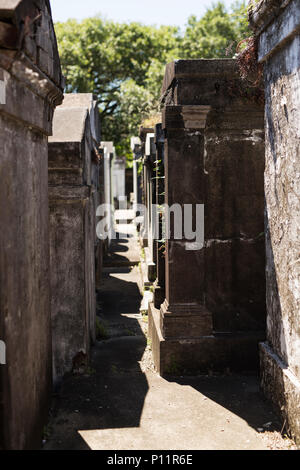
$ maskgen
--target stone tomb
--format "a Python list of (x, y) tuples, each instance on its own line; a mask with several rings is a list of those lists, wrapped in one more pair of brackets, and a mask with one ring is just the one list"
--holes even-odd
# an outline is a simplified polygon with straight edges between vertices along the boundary
[(300, 441), (300, 258), (300, 93), (300, 3), (294, 0), (283, 2), (268, 0), (259, 3), (255, 8), (250, 10), (250, 23), (254, 30), (258, 40), (258, 59), (264, 66), (265, 93), (266, 103), (265, 116), (266, 138), (265, 198), (266, 262), (267, 304), (267, 341), (261, 344), (261, 376), (263, 389), (283, 416), (287, 430), (291, 433), (299, 445)]
[(95, 256), (97, 250), (96, 229), (96, 209), (101, 200), (100, 186), (104, 182), (99, 180), (100, 166), (99, 157), (100, 137), (97, 107), (92, 94), (66, 95), (63, 105), (57, 108), (54, 119), (54, 134), (49, 140), (49, 177), (51, 277), (52, 299), (51, 303), (53, 343), (53, 374), (55, 383), (58, 383), (65, 373), (80, 370), (88, 365), (90, 346), (95, 339), (96, 305), (95, 295), (96, 291)]
[[(0, 365), (0, 448), (17, 450), (37, 448), (41, 445), (43, 427), (47, 419), (51, 394), (51, 338), (49, 240), (48, 179), (48, 147), (47, 138), (52, 132), (52, 118), (55, 107), (63, 100), (61, 71), (49, 1), (35, 0), (14, 1), (0, 0), (0, 80), (3, 85), (0, 108), (0, 138), (1, 142), (0, 165), (0, 314), (0, 339), (6, 343), (6, 365)], [(24, 35), (24, 23), (28, 26)]]
[(187, 236), (177, 240), (172, 224), (170, 228), (170, 239), (166, 241), (166, 298), (159, 311), (151, 304), (149, 325), (155, 363), (160, 374), (208, 372), (214, 370), (252, 370), (258, 367), (258, 344), (265, 336), (265, 265), (264, 242), (264, 192), (263, 185), (264, 159), (264, 129), (263, 106), (256, 102), (256, 90), (248, 88), (240, 79), (235, 60), (180, 60), (167, 66), (163, 87), (163, 127), (165, 134), (165, 201), (168, 206), (190, 204), (193, 209), (193, 226), (195, 227), (196, 205), (205, 205), (204, 247)]

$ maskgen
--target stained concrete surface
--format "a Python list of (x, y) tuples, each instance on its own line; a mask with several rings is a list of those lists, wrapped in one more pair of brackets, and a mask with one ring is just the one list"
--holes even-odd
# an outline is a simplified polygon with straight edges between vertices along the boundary
[[(276, 448), (284, 448), (284, 442), (279, 435), (281, 425), (260, 392), (257, 378), (253, 376), (185, 377), (171, 377), (164, 379), (158, 376), (154, 370), (151, 358), (151, 346), (146, 337), (147, 324), (144, 317), (138, 314), (141, 297), (139, 286), (140, 280), (139, 266), (105, 267), (103, 285), (99, 295), (98, 312), (109, 338), (98, 342), (93, 351), (91, 368), (83, 375), (70, 375), (66, 377), (60, 392), (55, 399), (44, 448), (48, 450), (62, 449), (73, 450), (165, 450), (219, 450), (224, 449), (249, 450), (274, 448), (272, 436), (277, 436)], [(128, 250), (123, 252), (123, 256), (130, 252), (135, 240), (128, 239)]]

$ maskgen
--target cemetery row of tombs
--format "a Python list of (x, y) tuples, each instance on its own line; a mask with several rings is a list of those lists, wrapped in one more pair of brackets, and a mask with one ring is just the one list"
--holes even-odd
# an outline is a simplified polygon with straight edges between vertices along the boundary
[[(0, 337), (2, 350), (0, 370), (0, 449), (26, 449), (40, 446), (43, 427), (46, 422), (53, 390), (78, 361), (88, 366), (91, 348), (96, 339), (96, 291), (101, 285), (103, 258), (109, 247), (112, 233), (104, 240), (97, 236), (98, 208), (105, 204), (106, 227), (112, 226), (116, 201), (124, 203), (131, 192), (130, 204), (136, 216), (141, 203), (147, 208), (138, 228), (146, 265), (145, 288), (153, 290), (155, 296), (149, 306), (149, 333), (156, 370), (163, 376), (171, 372), (194, 374), (213, 372), (260, 372), (262, 387), (266, 395), (283, 415), (288, 429), (296, 440), (300, 440), (300, 335), (299, 324), (300, 282), (300, 166), (299, 161), (300, 71), (300, 7), (297, 1), (262, 0), (250, 11), (249, 20), (258, 41), (258, 61), (264, 65), (264, 101), (260, 91), (241, 78), (236, 60), (179, 60), (167, 65), (162, 90), (162, 119), (152, 128), (140, 127), (140, 136), (132, 136), (133, 170), (126, 170), (124, 159), (117, 156), (112, 142), (102, 142), (97, 102), (92, 94), (63, 94), (64, 86), (49, 0), (0, 0), (0, 73), (2, 100), (0, 105), (1, 139), (0, 172)], [(159, 215), (159, 237), (152, 232), (153, 205), (161, 206), (204, 206), (204, 225), (203, 244), (184, 236), (179, 239), (170, 226), (170, 237), (163, 238), (163, 211)]]

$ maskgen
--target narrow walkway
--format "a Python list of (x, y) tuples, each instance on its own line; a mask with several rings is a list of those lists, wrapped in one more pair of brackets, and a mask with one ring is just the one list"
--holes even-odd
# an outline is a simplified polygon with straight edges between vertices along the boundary
[(110, 266), (105, 268), (103, 284), (98, 303), (101, 325), (100, 331), (106, 339), (97, 342), (92, 355), (92, 365), (85, 375), (69, 375), (64, 381), (60, 394), (56, 397), (52, 418), (47, 430), (45, 449), (85, 450), (192, 450), (250, 449), (288, 448), (288, 444), (283, 440), (278, 432), (280, 425), (259, 391), (258, 381), (255, 377), (241, 376), (175, 378), (163, 379), (154, 372), (151, 357), (151, 348), (146, 339), (147, 322), (139, 313), (141, 298), (139, 286), (140, 280), (140, 268), (136, 264), (137, 245), (133, 239), (123, 239), (114, 245), (112, 254), (107, 261)]

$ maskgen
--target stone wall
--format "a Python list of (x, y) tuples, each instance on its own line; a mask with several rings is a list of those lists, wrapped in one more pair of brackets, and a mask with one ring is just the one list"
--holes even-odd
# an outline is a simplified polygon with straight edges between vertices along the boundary
[(1, 142), (0, 169), (0, 338), (6, 345), (6, 365), (0, 365), (0, 449), (26, 449), (40, 447), (42, 430), (47, 418), (51, 393), (51, 337), (50, 314), (48, 176), (48, 158), (47, 137), (52, 131), (52, 119), (55, 106), (62, 102), (62, 78), (49, 1), (16, 1), (0, 0), (0, 79), (4, 82), (5, 98), (0, 105), (0, 138)]
[(265, 194), (266, 202), (265, 217), (267, 258), (266, 265), (267, 295), (267, 342), (261, 344), (261, 360), (262, 384), (266, 394), (283, 414), (286, 421), (286, 428), (291, 431), (294, 437), (300, 442), (300, 271), (300, 92), (300, 3), (293, 0), (284, 2), (269, 0), (260, 2), (255, 8), (250, 10), (250, 21), (258, 40), (258, 61), (264, 64), (264, 71), (266, 106), (265, 110), (266, 144)]
[(204, 243), (188, 238), (185, 233), (182, 239), (178, 238), (171, 223), (170, 230), (170, 239), (166, 241), (166, 298), (159, 311), (151, 307), (150, 312), (150, 328), (156, 365), (161, 374), (168, 372), (207, 372), (211, 370), (253, 370), (258, 368), (258, 343), (265, 338), (264, 207), (263, 177), (264, 167), (264, 131), (263, 106), (256, 101), (257, 90), (248, 88), (241, 80), (234, 60), (195, 60), (177, 61), (167, 66), (163, 88), (163, 127), (165, 135), (165, 180), (166, 202), (168, 206), (190, 204), (193, 209), (193, 228), (195, 224), (196, 206), (204, 205), (205, 214)]
[[(96, 284), (95, 255), (100, 256), (96, 231), (96, 212), (101, 200), (100, 187), (103, 183), (100, 179), (100, 136), (97, 106), (91, 94), (65, 95), (64, 103), (55, 111), (53, 136), (49, 140), (49, 187), (50, 209), (50, 237), (52, 308), (53, 377), (55, 385), (68, 372), (83, 369), (88, 365), (91, 342), (95, 341), (96, 315)], [(102, 259), (97, 258), (98, 270)]]
[(144, 188), (145, 206), (147, 210), (145, 214), (145, 225), (147, 232), (146, 238), (147, 242), (145, 249), (145, 254), (147, 269), (147, 275), (148, 279), (152, 284), (156, 278), (156, 257), (154, 233), (154, 225), (152, 205), (156, 203), (156, 178), (155, 166), (156, 157), (155, 136), (154, 132), (146, 134), (145, 147), (143, 162), (144, 168)]

